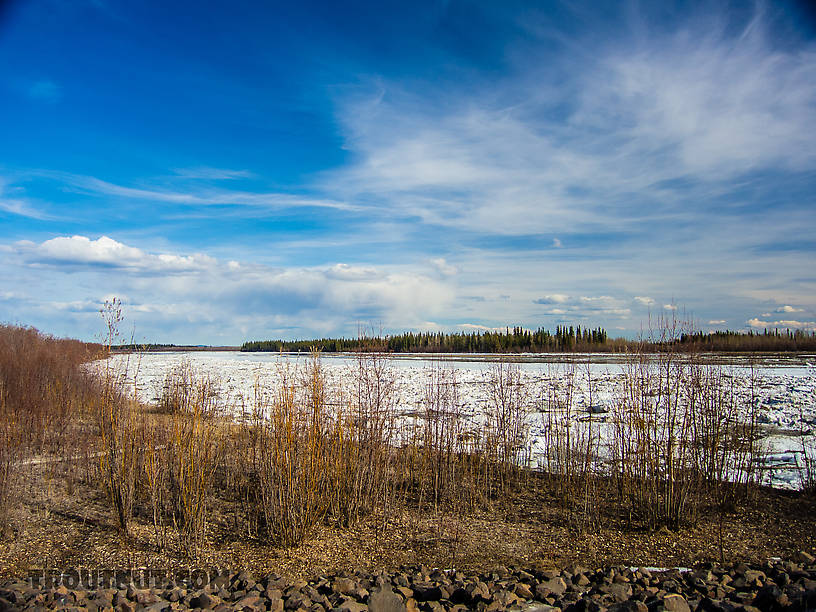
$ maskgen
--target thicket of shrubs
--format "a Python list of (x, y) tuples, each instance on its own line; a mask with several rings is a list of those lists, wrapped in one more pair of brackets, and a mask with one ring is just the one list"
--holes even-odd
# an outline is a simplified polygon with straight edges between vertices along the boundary
[[(226, 405), (217, 381), (197, 373), (186, 363), (168, 373), (160, 400), (155, 408), (137, 404), (126, 380), (132, 380), (138, 357), (123, 361), (100, 360), (92, 367), (82, 363), (103, 353), (106, 347), (53, 339), (33, 330), (0, 326), (0, 521), (8, 522), (14, 506), (13, 482), (28, 458), (39, 452), (64, 459), (82, 457), (88, 480), (107, 494), (115, 521), (124, 532), (131, 526), (136, 506), (152, 520), (157, 545), (195, 557), (204, 540), (216, 503), (233, 509), (234, 538), (251, 537), (286, 546), (297, 545), (322, 522), (344, 527), (365, 519), (383, 521), (392, 511), (464, 513), (502, 503), (522, 491), (543, 487), (556, 495), (570, 521), (586, 529), (601, 521), (598, 499), (611, 498), (635, 526), (679, 528), (709, 510), (725, 512), (748, 498), (759, 479), (756, 398), (740, 387), (751, 383), (671, 350), (655, 356), (635, 350), (624, 367), (621, 386), (609, 413), (613, 435), (604, 439), (592, 414), (594, 386), (588, 366), (567, 365), (532, 384), (525, 384), (517, 365), (500, 361), (486, 374), (487, 401), (475, 418), (464, 412), (455, 371), (441, 366), (428, 371), (418, 411), (407, 415), (397, 404), (396, 375), (383, 354), (359, 353), (352, 374), (331, 386), (317, 352), (302, 366), (281, 366), (273, 388), (257, 383), (252, 396)], [(543, 414), (544, 452), (534, 464), (529, 442), (531, 418)], [(115, 303), (107, 309), (108, 347), (115, 341), (121, 315)], [(669, 347), (682, 330), (672, 324), (661, 326), (662, 341)], [(578, 374), (588, 377), (588, 388), (576, 385)]]

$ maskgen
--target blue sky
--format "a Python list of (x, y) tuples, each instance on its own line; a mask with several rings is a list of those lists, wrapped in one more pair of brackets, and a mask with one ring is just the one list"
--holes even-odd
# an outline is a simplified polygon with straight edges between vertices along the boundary
[(355, 335), (361, 326), (384, 330), (469, 330), (509, 326), (604, 325), (612, 335), (635, 335), (661, 314), (685, 310), (702, 329), (816, 328), (816, 18), (806, 2), (728, 3), (638, 2), (146, 2), (34, 0), (0, 3), (0, 321), (33, 325), (49, 333), (92, 339), (101, 332), (100, 304), (114, 295), (123, 300), (128, 327), (139, 341), (221, 344), (259, 338)]

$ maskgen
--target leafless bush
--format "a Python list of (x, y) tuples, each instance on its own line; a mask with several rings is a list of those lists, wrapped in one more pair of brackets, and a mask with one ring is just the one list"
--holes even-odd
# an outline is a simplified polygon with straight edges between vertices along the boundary
[(486, 422), (485, 448), (492, 454), (487, 456), (495, 468), (500, 493), (505, 495), (525, 472), (521, 469), (529, 467), (529, 421), (530, 391), (523, 382), (519, 366), (502, 360), (492, 366), (487, 381), (489, 395), (485, 414)]
[(374, 351), (358, 354), (351, 375), (352, 382), (348, 390), (338, 389), (334, 403), (333, 425), (329, 430), (328, 450), (332, 477), (330, 515), (339, 525), (351, 525), (378, 507), (387, 509), (395, 494), (392, 461), (396, 422), (396, 377), (383, 355)]
[(304, 377), (299, 384), (294, 373), (287, 368), (282, 368), (280, 384), (275, 398), (265, 410), (256, 410), (257, 419), (251, 426), (251, 439), (254, 445), (252, 455), (252, 474), (256, 480), (254, 494), (257, 500), (255, 508), (260, 533), (269, 539), (286, 546), (299, 544), (325, 516), (330, 507), (329, 478), (332, 466), (329, 459), (330, 424), (326, 408), (325, 381), (318, 354), (313, 354), (306, 368)]
[[(594, 396), (595, 384), (589, 363), (581, 371), (575, 363), (570, 363), (563, 367), (550, 367), (546, 376), (542, 408), (545, 433), (543, 467), (556, 488), (557, 498), (569, 514), (572, 522), (581, 528), (588, 528), (597, 522), (597, 493), (604, 471), (601, 456), (601, 434), (595, 421), (597, 412), (605, 412), (605, 408), (598, 405)], [(587, 377), (585, 391), (579, 379), (582, 373)]]
[(631, 355), (624, 369), (624, 385), (613, 411), (614, 432), (611, 451), (620, 495), (630, 513), (653, 528), (663, 525), (675, 529), (687, 522), (694, 522), (707, 495), (721, 496), (727, 490), (733, 495), (734, 483), (742, 484), (745, 491), (756, 480), (757, 430), (755, 397), (753, 391), (743, 405), (739, 406), (738, 393), (740, 382), (717, 366), (703, 365), (695, 355), (677, 353), (671, 348), (682, 333), (687, 333), (686, 325), (672, 318), (660, 322), (657, 341), (667, 349), (654, 355), (638, 352)]
[[(102, 485), (107, 493), (121, 530), (127, 534), (132, 514), (136, 481), (140, 470), (143, 447), (135, 433), (137, 426), (135, 411), (135, 400), (128, 397), (123, 385), (128, 379), (129, 359), (121, 365), (115, 365), (107, 358), (99, 371), (99, 393), (92, 399), (100, 443), (99, 474)], [(108, 351), (119, 336), (119, 327), (123, 319), (120, 301), (115, 298), (106, 302), (101, 312), (106, 326), (106, 346)]]
[(206, 534), (207, 511), (222, 446), (218, 420), (224, 412), (219, 402), (218, 382), (210, 376), (198, 374), (186, 360), (168, 374), (165, 389), (159, 403), (170, 416), (164, 431), (155, 426), (145, 428), (142, 443), (144, 451), (144, 482), (150, 503), (155, 535), (160, 546), (165, 547), (169, 544), (168, 529), (171, 523), (181, 548), (187, 556), (195, 558)]

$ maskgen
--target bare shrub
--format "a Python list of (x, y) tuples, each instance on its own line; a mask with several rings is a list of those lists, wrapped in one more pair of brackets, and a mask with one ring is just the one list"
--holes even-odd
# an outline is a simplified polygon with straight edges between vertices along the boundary
[(662, 347), (661, 352), (649, 356), (644, 350), (631, 354), (624, 368), (624, 383), (613, 412), (614, 433), (612, 441), (612, 455), (620, 495), (631, 514), (653, 528), (664, 525), (675, 530), (687, 522), (694, 522), (707, 495), (734, 494), (734, 484), (742, 484), (744, 492), (756, 481), (755, 466), (758, 449), (757, 444), (756, 397), (754, 393), (740, 406), (738, 391), (741, 383), (717, 366), (703, 365), (696, 355), (678, 353), (674, 348), (682, 334), (688, 333), (688, 324), (673, 318), (660, 321), (656, 337), (650, 341)]
[(352, 382), (348, 390), (338, 389), (336, 400), (332, 404), (334, 411), (332, 418), (333, 424), (328, 431), (327, 447), (332, 483), (330, 489), (330, 515), (339, 525), (350, 526), (378, 507), (387, 509), (394, 496), (392, 450), (396, 424), (395, 404), (396, 400), (395, 375), (384, 356), (376, 352), (358, 353), (351, 375)]
[(168, 545), (168, 528), (172, 522), (181, 549), (188, 557), (196, 557), (205, 537), (208, 506), (223, 445), (219, 433), (219, 418), (224, 413), (220, 403), (219, 384), (213, 377), (197, 373), (186, 360), (168, 374), (159, 405), (163, 412), (170, 412), (165, 431), (156, 426), (145, 428), (142, 443), (144, 451), (144, 484), (150, 501), (152, 521), (157, 542), (163, 548)]
[(276, 396), (269, 406), (266, 415), (257, 410), (259, 418), (253, 426), (253, 475), (256, 479), (257, 510), (259, 530), (266, 538), (286, 546), (295, 545), (303, 541), (317, 524), (325, 517), (330, 505), (329, 480), (331, 465), (328, 460), (329, 422), (326, 408), (325, 381), (319, 355), (314, 352), (307, 365), (300, 385), (289, 368), (282, 368), (280, 384)]
[[(563, 367), (550, 367), (545, 378), (542, 409), (545, 438), (544, 447), (543, 467), (554, 484), (558, 500), (567, 512), (572, 523), (583, 530), (597, 523), (597, 494), (604, 468), (601, 458), (601, 433), (595, 421), (597, 413), (605, 413), (605, 407), (599, 406), (594, 396), (595, 384), (589, 362), (583, 371), (574, 363), (570, 363)], [(586, 379), (585, 391), (578, 393), (584, 387), (579, 383), (582, 372)]]
[[(120, 529), (127, 534), (132, 515), (136, 480), (141, 466), (142, 446), (135, 432), (138, 423), (135, 414), (135, 401), (127, 396), (124, 386), (127, 382), (129, 359), (120, 368), (106, 358), (99, 373), (99, 393), (92, 399), (100, 443), (99, 468), (100, 481), (107, 493)], [(106, 326), (106, 345), (108, 352), (119, 336), (119, 327), (123, 319), (121, 304), (116, 298), (106, 302), (101, 312)]]
[(492, 366), (487, 381), (489, 395), (485, 413), (486, 423), (485, 446), (490, 461), (495, 469), (500, 494), (505, 494), (515, 485), (524, 473), (520, 468), (529, 467), (530, 460), (528, 440), (529, 436), (529, 417), (530, 391), (523, 382), (519, 365), (502, 360)]

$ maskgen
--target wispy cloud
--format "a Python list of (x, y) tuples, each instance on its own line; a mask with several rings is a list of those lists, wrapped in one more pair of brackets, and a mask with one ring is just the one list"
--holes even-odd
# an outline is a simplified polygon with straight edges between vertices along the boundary
[(3, 212), (27, 218), (41, 220), (48, 219), (51, 217), (31, 204), (27, 199), (21, 197), (14, 192), (20, 189), (10, 189), (8, 181), (0, 177), (0, 212)]
[[(424, 105), (398, 84), (376, 79), (367, 96), (364, 90), (342, 102), (340, 118), (346, 129), (348, 145), (359, 161), (354, 166), (329, 175), (328, 181), (349, 194), (376, 197), (429, 223), (495, 233), (561, 232), (583, 228), (636, 228), (648, 222), (662, 234), (667, 220), (687, 217), (697, 207), (711, 206), (706, 200), (731, 188), (728, 182), (755, 170), (807, 171), (816, 161), (808, 129), (816, 120), (816, 47), (786, 51), (772, 45), (761, 15), (738, 37), (714, 18), (704, 27), (678, 27), (676, 33), (612, 43), (584, 41), (598, 53), (585, 53), (582, 66), (570, 65), (573, 75), (567, 83), (550, 83), (532, 58), (501, 84), (502, 95), (428, 86)], [(568, 108), (566, 120), (553, 118), (552, 107)], [(548, 71), (560, 79), (571, 72), (548, 65)], [(652, 212), (644, 215), (647, 201)]]
[(165, 188), (148, 186), (136, 187), (118, 184), (95, 177), (58, 172), (41, 171), (36, 174), (57, 180), (76, 190), (96, 195), (108, 196), (139, 201), (152, 201), (194, 207), (204, 207), (216, 205), (253, 207), (277, 210), (289, 208), (326, 208), (350, 211), (360, 210), (359, 206), (352, 205), (340, 200), (276, 192), (258, 192), (201, 187)]
[(174, 173), (181, 178), (209, 180), (231, 180), (256, 177), (255, 174), (247, 170), (235, 170), (216, 168), (201, 166), (202, 167), (182, 168), (174, 169)]

